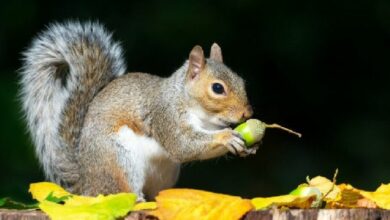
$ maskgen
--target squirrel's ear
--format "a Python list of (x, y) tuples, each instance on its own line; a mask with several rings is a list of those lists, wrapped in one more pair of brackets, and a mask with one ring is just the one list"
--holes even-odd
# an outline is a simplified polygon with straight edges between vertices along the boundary
[(211, 47), (210, 54), (210, 58), (214, 60), (222, 63), (223, 62), (223, 58), (222, 53), (220, 46), (216, 43), (212, 43), (214, 44)]
[(204, 68), (205, 66), (205, 59), (203, 50), (200, 46), (196, 45), (191, 51), (189, 57), (189, 67), (188, 72), (190, 80), (191, 79), (193, 79), (199, 75)]

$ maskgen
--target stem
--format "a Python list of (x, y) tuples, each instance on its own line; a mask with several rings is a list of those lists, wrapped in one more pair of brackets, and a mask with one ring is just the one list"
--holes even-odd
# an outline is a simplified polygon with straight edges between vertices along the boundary
[(275, 124), (265, 124), (265, 127), (268, 128), (275, 128), (283, 130), (287, 132), (295, 135), (299, 137), (300, 139), (302, 136), (302, 134), (294, 131), (285, 127), (282, 126), (278, 124), (273, 123)]
[(331, 189), (325, 194), (322, 196), (321, 200), (325, 200), (323, 199), (328, 196), (330, 193), (331, 192), (333, 191), (336, 184), (336, 180), (338, 173), (338, 168), (336, 168), (333, 178), (332, 185)]

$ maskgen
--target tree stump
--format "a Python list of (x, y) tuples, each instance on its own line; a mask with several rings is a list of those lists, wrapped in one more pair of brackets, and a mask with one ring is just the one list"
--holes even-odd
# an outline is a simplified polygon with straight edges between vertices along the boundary
[(313, 220), (317, 219), (322, 220), (366, 220), (366, 219), (379, 220), (390, 219), (390, 210), (374, 209), (365, 209), (360, 209), (288, 209), (286, 210), (274, 209), (263, 211), (254, 211), (250, 212), (245, 216), (244, 220)]
[[(370, 220), (383, 220), (387, 219), (390, 220), (390, 210), (372, 209), (290, 209), (286, 210), (274, 209), (263, 211), (254, 211), (250, 212), (243, 217), (243, 220), (316, 220), (314, 219), (323, 220), (345, 220), (350, 219), (355, 220), (361, 220), (365, 219)], [(0, 209), (0, 220), (32, 220), (49, 220), (49, 217), (40, 211), (34, 210), (14, 210)], [(151, 220), (156, 218), (145, 213), (141, 212), (133, 212), (124, 219), (127, 220)]]
[(49, 217), (42, 212), (41, 211), (31, 210), (20, 210), (4, 209), (0, 209), (0, 219), (3, 220), (14, 220), (18, 219), (23, 220), (49, 220)]
[[(0, 209), (0, 220), (50, 220), (50, 219), (46, 214), (41, 211), (35, 210), (18, 210), (4, 209)], [(147, 220), (158, 219), (156, 218), (148, 215), (142, 212), (132, 212), (132, 213), (128, 215), (125, 219), (126, 220)]]

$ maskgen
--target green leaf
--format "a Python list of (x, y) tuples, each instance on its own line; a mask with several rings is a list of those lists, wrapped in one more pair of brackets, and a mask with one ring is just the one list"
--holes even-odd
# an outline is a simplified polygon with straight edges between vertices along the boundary
[(128, 212), (133, 210), (136, 200), (136, 195), (132, 193), (120, 193), (106, 196), (100, 195), (96, 197), (82, 196), (75, 195), (68, 192), (58, 185), (48, 182), (42, 182), (30, 184), (30, 191), (32, 194), (33, 198), (39, 201), (39, 208), (47, 214), (48, 214), (51, 219), (71, 220), (76, 219), (93, 219), (97, 220), (100, 219), (105, 220), (114, 219), (125, 216)]
[(52, 194), (55, 192), (50, 192), (48, 196), (44, 199), (47, 201), (53, 202), (56, 203), (62, 203), (64, 202), (71, 197), (73, 196), (71, 195), (64, 195), (66, 196), (57, 197)]
[(27, 204), (20, 202), (15, 201), (7, 197), (3, 198), (0, 198), (0, 208), (11, 209), (16, 209), (20, 210), (27, 209), (38, 209), (38, 203), (31, 204)]
[(124, 217), (129, 211), (133, 210), (135, 204), (136, 198), (136, 194), (126, 193), (119, 193), (119, 194), (104, 196), (100, 195), (97, 197), (74, 197), (66, 201), (64, 205), (46, 201), (42, 201), (39, 205), (40, 208), (54, 220), (59, 219), (63, 220), (70, 219), (80, 219), (113, 220), (120, 217)]
[(37, 183), (34, 183), (30, 184), (29, 192), (32, 194), (32, 197), (40, 202), (46, 200), (48, 196), (51, 193), (53, 197), (54, 196), (58, 198), (60, 198), (64, 196), (72, 195), (72, 194), (68, 192), (60, 186), (54, 183), (48, 182), (41, 182)]

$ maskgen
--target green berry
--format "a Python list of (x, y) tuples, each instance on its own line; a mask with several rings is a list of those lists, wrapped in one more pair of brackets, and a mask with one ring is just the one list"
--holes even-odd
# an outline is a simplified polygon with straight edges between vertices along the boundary
[(234, 129), (236, 131), (242, 136), (245, 141), (245, 146), (250, 147), (257, 143), (263, 138), (265, 131), (266, 126), (265, 123), (261, 122), (260, 120), (254, 119), (250, 119), (245, 122), (241, 124)]
[(267, 124), (257, 119), (250, 119), (245, 122), (237, 126), (234, 130), (238, 132), (243, 138), (245, 142), (246, 147), (250, 147), (259, 142), (263, 138), (265, 131), (266, 128), (275, 128), (283, 130), (295, 135), (296, 135), (301, 138), (301, 134), (290, 129), (284, 127), (278, 124)]
[(290, 192), (290, 193), (288, 194), (302, 197), (306, 197), (315, 195), (316, 197), (315, 201), (312, 203), (312, 207), (315, 208), (319, 207), (321, 204), (322, 199), (322, 195), (321, 191), (317, 188), (316, 187), (304, 186), (299, 186), (299, 187)]

